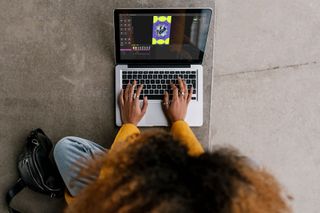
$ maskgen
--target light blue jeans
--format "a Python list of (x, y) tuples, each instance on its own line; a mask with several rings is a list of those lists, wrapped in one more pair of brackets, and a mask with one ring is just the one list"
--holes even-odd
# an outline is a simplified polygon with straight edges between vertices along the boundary
[(71, 136), (62, 138), (55, 146), (54, 151), (54, 158), (57, 165), (59, 171), (68, 190), (72, 196), (76, 196), (79, 192), (94, 180), (97, 176), (93, 177), (91, 181), (86, 178), (81, 178), (79, 175), (80, 170), (81, 170), (87, 161), (93, 160), (95, 156), (100, 155), (106, 154), (108, 150), (97, 144), (91, 141), (82, 138)]

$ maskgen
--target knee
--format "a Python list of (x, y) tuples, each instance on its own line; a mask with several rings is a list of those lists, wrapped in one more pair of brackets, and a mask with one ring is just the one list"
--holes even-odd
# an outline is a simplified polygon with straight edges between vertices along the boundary
[(74, 145), (74, 141), (72, 136), (68, 136), (63, 138), (57, 142), (54, 148), (53, 155), (56, 162), (60, 160), (65, 156), (68, 156), (68, 152)]

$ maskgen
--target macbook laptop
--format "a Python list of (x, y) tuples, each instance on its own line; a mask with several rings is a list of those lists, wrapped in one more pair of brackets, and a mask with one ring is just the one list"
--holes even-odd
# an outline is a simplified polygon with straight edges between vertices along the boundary
[[(167, 126), (168, 123), (162, 109), (161, 104), (165, 90), (172, 96), (172, 91), (170, 86), (170, 82), (178, 85), (178, 76), (185, 80), (188, 88), (193, 87), (193, 93), (191, 102), (189, 103), (188, 110), (185, 120), (191, 126), (203, 126), (203, 70), (202, 63), (205, 50), (212, 12), (211, 8), (197, 8), (195, 9), (117, 9), (114, 11), (115, 45), (116, 62), (115, 71), (115, 90), (117, 99), (121, 89), (126, 87), (129, 82), (132, 84), (133, 80), (136, 80), (138, 85), (143, 84), (144, 86), (140, 98), (142, 101), (144, 95), (148, 97), (148, 108), (146, 113), (138, 125), (141, 126)], [(121, 127), (121, 120), (118, 102), (116, 99), (116, 125)]]

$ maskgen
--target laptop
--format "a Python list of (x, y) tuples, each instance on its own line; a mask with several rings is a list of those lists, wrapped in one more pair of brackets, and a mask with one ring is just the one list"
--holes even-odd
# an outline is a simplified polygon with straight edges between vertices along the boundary
[(162, 102), (164, 91), (168, 91), (170, 96), (172, 93), (170, 82), (178, 85), (178, 76), (185, 80), (188, 88), (193, 87), (193, 93), (191, 102), (189, 103), (188, 110), (185, 120), (190, 126), (198, 127), (203, 125), (203, 70), (202, 63), (205, 50), (212, 12), (212, 8), (196, 8), (194, 9), (115, 9), (114, 14), (115, 40), (115, 54), (116, 64), (115, 68), (116, 126), (122, 126), (118, 102), (118, 97), (122, 88), (124, 89), (129, 82), (132, 83), (135, 79), (138, 85), (143, 84), (144, 86), (140, 98), (141, 101), (144, 95), (148, 97), (148, 109), (142, 120), (139, 122), (138, 126), (168, 126), (168, 122), (162, 110)]

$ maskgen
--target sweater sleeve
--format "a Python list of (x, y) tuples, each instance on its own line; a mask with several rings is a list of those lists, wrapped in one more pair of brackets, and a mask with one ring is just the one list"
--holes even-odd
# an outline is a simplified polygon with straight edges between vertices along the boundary
[(130, 136), (136, 134), (140, 134), (140, 130), (133, 124), (128, 123), (123, 125), (122, 126), (118, 132), (111, 147), (110, 151), (114, 150), (112, 149), (117, 149), (118, 146), (123, 142)]
[(171, 128), (171, 132), (174, 138), (174, 139), (178, 140), (189, 148), (189, 152), (188, 153), (193, 156), (196, 156), (201, 154), (205, 151), (204, 150), (202, 146), (187, 123), (185, 121), (181, 120), (174, 122)]

